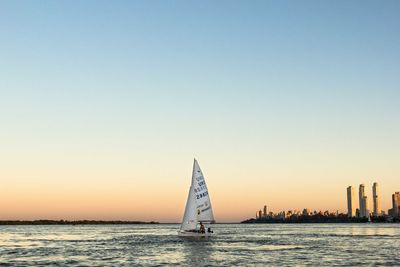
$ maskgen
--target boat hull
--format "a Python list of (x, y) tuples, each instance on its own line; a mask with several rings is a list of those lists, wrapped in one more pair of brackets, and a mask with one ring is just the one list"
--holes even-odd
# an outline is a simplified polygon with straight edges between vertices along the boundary
[(213, 233), (205, 232), (207, 233), (202, 233), (187, 231), (178, 231), (178, 236), (180, 237), (197, 238), (209, 238), (209, 237), (214, 235)]

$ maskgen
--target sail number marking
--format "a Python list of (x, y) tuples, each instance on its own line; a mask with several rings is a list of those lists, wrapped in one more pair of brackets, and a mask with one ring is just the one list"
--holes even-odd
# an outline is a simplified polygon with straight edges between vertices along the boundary
[(201, 192), (199, 191), (207, 190), (206, 186), (201, 186), (194, 189), (195, 194), (196, 193)]
[[(208, 193), (207, 188), (205, 183), (204, 178), (203, 176), (198, 176), (200, 177), (196, 177), (196, 179), (198, 183), (198, 187), (194, 188), (194, 192), (196, 193), (196, 198), (199, 199), (204, 197), (208, 195)], [(204, 190), (206, 191), (201, 193), (199, 192), (204, 191)]]
[(204, 177), (202, 176), (198, 176), (200, 177), (196, 177), (196, 179), (199, 183), (199, 181), (204, 181)]
[(199, 199), (208, 195), (208, 191), (198, 194), (196, 194), (196, 198)]

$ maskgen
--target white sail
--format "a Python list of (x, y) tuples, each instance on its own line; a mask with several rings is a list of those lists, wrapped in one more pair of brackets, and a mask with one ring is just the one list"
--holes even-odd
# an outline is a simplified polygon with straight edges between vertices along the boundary
[(214, 222), (214, 218), (210, 199), (206, 183), (205, 182), (204, 177), (198, 164), (196, 160), (194, 160), (191, 185), (189, 191), (184, 214), (180, 230), (183, 231), (195, 230), (198, 222)]
[(192, 230), (196, 229), (197, 222), (196, 205), (194, 192), (192, 186), (190, 186), (187, 200), (183, 219), (181, 226), (181, 230)]
[(215, 222), (214, 218), (210, 197), (206, 183), (204, 177), (200, 168), (197, 161), (194, 160), (193, 172), (192, 177), (192, 184), (191, 186), (195, 197), (196, 205), (197, 221), (202, 222)]

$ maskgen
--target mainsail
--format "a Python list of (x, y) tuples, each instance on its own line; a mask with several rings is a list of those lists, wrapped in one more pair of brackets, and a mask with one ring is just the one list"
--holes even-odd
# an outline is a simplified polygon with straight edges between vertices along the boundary
[(198, 222), (214, 222), (214, 218), (211, 203), (210, 198), (205, 180), (201, 170), (196, 160), (194, 160), (192, 179), (186, 204), (185, 211), (181, 227), (181, 230), (195, 230)]
[(190, 186), (187, 200), (183, 219), (181, 226), (181, 230), (191, 230), (196, 229), (197, 222), (196, 209), (196, 205), (194, 193), (192, 186)]

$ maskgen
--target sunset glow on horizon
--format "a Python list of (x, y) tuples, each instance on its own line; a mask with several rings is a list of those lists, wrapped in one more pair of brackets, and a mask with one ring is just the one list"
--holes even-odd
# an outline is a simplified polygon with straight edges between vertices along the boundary
[(315, 1), (300, 2), (238, 1), (141, 2), (137, 1), (94, 1), (74, 2), (60, 1), (24, 2), (2, 1), (0, 5), (0, 76), (0, 220), (66, 219), (127, 220), (181, 222), (191, 178), (193, 158), (198, 160), (206, 180), (217, 222), (236, 222), (250, 218), (266, 204), (271, 211), (302, 209), (346, 212), (346, 187), (364, 185), (371, 205), (373, 183), (378, 181), (382, 208), (386, 212), (391, 206), (391, 194), (400, 190), (400, 74), (400, 30), (399, 1), (368, 1), (368, 6), (346, 1), (346, 5)]
[[(71, 180), (61, 177), (53, 181), (42, 176), (34, 177), (30, 180), (20, 178), (18, 183), (11, 181), (5, 181), (2, 186), (1, 219), (63, 219), (74, 220), (85, 219), (108, 220), (137, 220), (169, 222), (179, 222), (182, 216), (190, 182), (190, 161), (186, 160), (186, 164), (180, 171), (170, 160), (163, 162), (158, 162), (153, 166), (160, 166), (158, 170), (150, 168), (144, 172), (152, 174), (143, 175), (144, 179), (136, 179), (133, 171), (126, 177), (116, 176), (112, 179), (107, 175), (97, 174)], [(382, 206), (386, 211), (390, 206), (390, 197), (395, 180), (384, 183), (380, 180), (371, 178), (350, 180), (342, 176), (343, 184), (338, 184), (334, 176), (326, 174), (324, 180), (302, 174), (295, 179), (288, 177), (296, 177), (288, 173), (293, 171), (287, 169), (281, 173), (274, 173), (272, 168), (265, 176), (257, 175), (255, 170), (249, 170), (237, 163), (228, 166), (229, 161), (224, 161), (224, 166), (219, 167), (216, 158), (205, 160), (211, 167), (202, 170), (206, 178), (213, 203), (215, 215), (218, 222), (232, 222), (254, 217), (254, 212), (265, 204), (273, 211), (308, 208), (314, 210), (346, 211), (346, 202), (345, 190), (347, 185), (353, 185), (357, 188), (359, 183), (365, 183), (367, 192), (370, 196), (373, 181), (380, 181)]]

